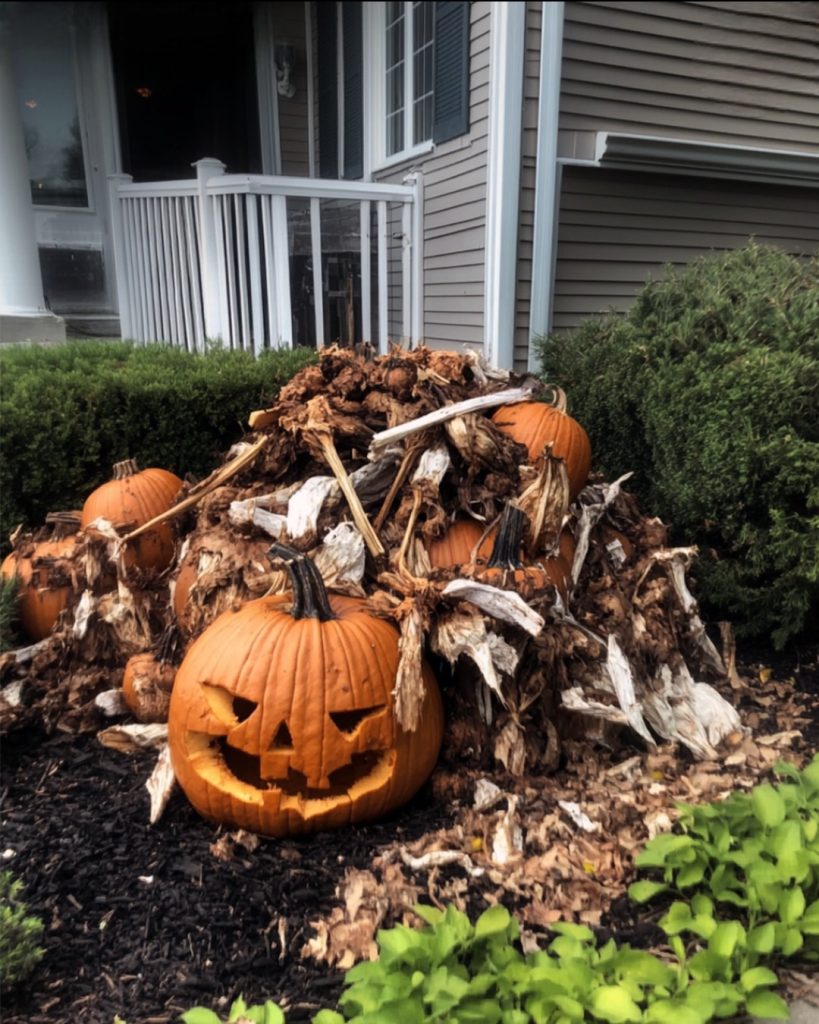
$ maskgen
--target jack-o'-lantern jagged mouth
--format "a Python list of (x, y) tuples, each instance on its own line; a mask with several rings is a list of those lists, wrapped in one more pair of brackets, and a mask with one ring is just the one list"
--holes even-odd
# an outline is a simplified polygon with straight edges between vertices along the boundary
[[(329, 786), (325, 788), (309, 787), (306, 775), (290, 767), (286, 778), (266, 779), (262, 777), (260, 758), (231, 746), (224, 737), (208, 736), (207, 740), (212, 751), (231, 775), (241, 782), (262, 791), (276, 789), (287, 795), (304, 799), (326, 799), (347, 796), (356, 784), (366, 779), (380, 775), (389, 765), (390, 751), (369, 751), (352, 755), (348, 764), (330, 773), (328, 777)], [(200, 737), (193, 733), (188, 736), (198, 747)]]

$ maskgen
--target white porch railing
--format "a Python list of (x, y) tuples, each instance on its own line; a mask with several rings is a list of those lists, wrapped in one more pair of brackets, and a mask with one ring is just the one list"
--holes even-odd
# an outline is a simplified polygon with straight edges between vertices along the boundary
[[(195, 163), (196, 179), (135, 184), (127, 174), (110, 176), (111, 218), (122, 336), (143, 342), (164, 341), (202, 352), (208, 339), (218, 339), (231, 348), (259, 351), (293, 345), (291, 259), (297, 239), (305, 256), (310, 255), (315, 339), (317, 347), (336, 339), (325, 337), (323, 258), (328, 252), (326, 230), (322, 232), (322, 203), (359, 207), (352, 234), (360, 241), (360, 339), (374, 342), (385, 353), (390, 335), (404, 343), (420, 341), (423, 331), (423, 187), (421, 174), (410, 175), (402, 185), (275, 176), (227, 175), (220, 160), (204, 159)], [(400, 210), (399, 230), (389, 230)]]

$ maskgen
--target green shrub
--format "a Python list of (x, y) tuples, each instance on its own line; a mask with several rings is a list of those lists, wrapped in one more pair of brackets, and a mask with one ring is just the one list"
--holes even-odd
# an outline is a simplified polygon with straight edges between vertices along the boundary
[(21, 882), (15, 879), (11, 872), (1, 872), (0, 877), (0, 985), (5, 991), (25, 980), (42, 957), (44, 951), (36, 945), (43, 931), (43, 924), (39, 919), (26, 914), (27, 906), (20, 900)]
[(646, 286), (625, 316), (586, 320), (573, 334), (551, 336), (540, 343), (544, 374), (568, 392), (573, 414), (584, 424), (592, 440), (595, 467), (611, 479), (632, 469), (635, 475), (630, 483), (648, 511), (671, 523), (674, 542), (700, 545), (702, 556), (697, 569), (700, 596), (708, 614), (734, 620), (739, 636), (770, 636), (778, 647), (815, 624), (819, 597), (819, 260), (800, 261), (776, 249), (752, 244), (734, 252), (705, 257)]
[(16, 647), (16, 627), (18, 615), (17, 593), (18, 583), (16, 576), (9, 579), (0, 578), (0, 653)]
[(77, 342), (53, 348), (19, 347), (0, 353), (0, 421), (3, 441), (0, 450), (0, 526), (2, 541), (17, 524), (39, 525), (49, 510), (80, 507), (89, 491), (109, 478), (112, 463), (133, 456), (141, 466), (161, 466), (183, 476), (188, 472), (200, 477), (214, 469), (227, 449), (244, 433), (249, 412), (270, 403), (282, 384), (316, 356), (311, 350), (272, 351), (255, 360), (249, 353), (214, 350), (203, 356), (159, 345), (138, 346), (117, 342)]

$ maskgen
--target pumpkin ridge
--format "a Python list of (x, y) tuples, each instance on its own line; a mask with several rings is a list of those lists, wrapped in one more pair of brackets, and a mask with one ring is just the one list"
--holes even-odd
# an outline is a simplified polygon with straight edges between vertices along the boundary
[[(381, 630), (377, 628), (366, 629), (359, 616), (350, 619), (350, 628), (358, 638), (358, 648), (366, 651), (368, 677), (369, 683), (366, 694), (355, 694), (356, 706), (370, 706), (382, 703), (384, 694), (386, 694), (388, 707), (392, 687), (384, 676), (383, 665), (389, 664), (394, 655), (381, 642)], [(381, 689), (381, 695), (374, 691), (378, 685)]]

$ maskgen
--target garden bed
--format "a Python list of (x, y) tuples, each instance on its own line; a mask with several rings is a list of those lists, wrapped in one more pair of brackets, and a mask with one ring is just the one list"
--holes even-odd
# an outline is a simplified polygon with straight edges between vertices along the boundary
[[(497, 899), (526, 919), (537, 898), (520, 880), (525, 869), (546, 888), (541, 905), (565, 914), (575, 897), (583, 907), (575, 916), (596, 922), (601, 931), (641, 946), (655, 943), (658, 909), (637, 910), (620, 897), (630, 877), (630, 841), (645, 841), (636, 817), (652, 787), (655, 818), (678, 797), (710, 799), (731, 786), (752, 784), (779, 755), (802, 760), (819, 746), (819, 649), (814, 647), (770, 661), (761, 650), (747, 652), (739, 670), (747, 688), (735, 693), (744, 718), (755, 722), (754, 739), (722, 765), (697, 763), (675, 747), (647, 754), (639, 742), (610, 753), (591, 744), (547, 778), (492, 776), (501, 789), (517, 796), (517, 819), (528, 839), (522, 857), (500, 866), (474, 833), (473, 790), (477, 774), (444, 764), (413, 803), (386, 821), (300, 840), (281, 841), (220, 832), (197, 816), (177, 790), (159, 823), (148, 826), (148, 795), (144, 785), (156, 757), (151, 751), (127, 756), (101, 746), (93, 735), (45, 737), (29, 731), (11, 736), (3, 744), (3, 844), (5, 863), (23, 878), (30, 910), (43, 918), (45, 957), (24, 987), (4, 1002), (5, 1024), (112, 1024), (116, 1013), (128, 1024), (166, 1024), (192, 1005), (224, 1006), (240, 992), (253, 1002), (272, 997), (288, 1008), (288, 1022), (308, 1021), (318, 1008), (336, 1004), (346, 963), (334, 963), (334, 942), (366, 947), (377, 920), (385, 926), (402, 917), (413, 899), (452, 901), (474, 914)], [(607, 790), (615, 811), (604, 833), (582, 835), (555, 803), (575, 791), (593, 819), (605, 815), (596, 797)], [(447, 845), (484, 873), (470, 876), (465, 861), (413, 869), (395, 851), (418, 857)], [(529, 855), (542, 857), (547, 846), (558, 859), (538, 877)], [(548, 925), (529, 916), (523, 932), (536, 939)], [(618, 850), (615, 862), (592, 864), (594, 850)], [(508, 802), (481, 815), (487, 823), (500, 818)], [(535, 838), (551, 814), (550, 844)]]

